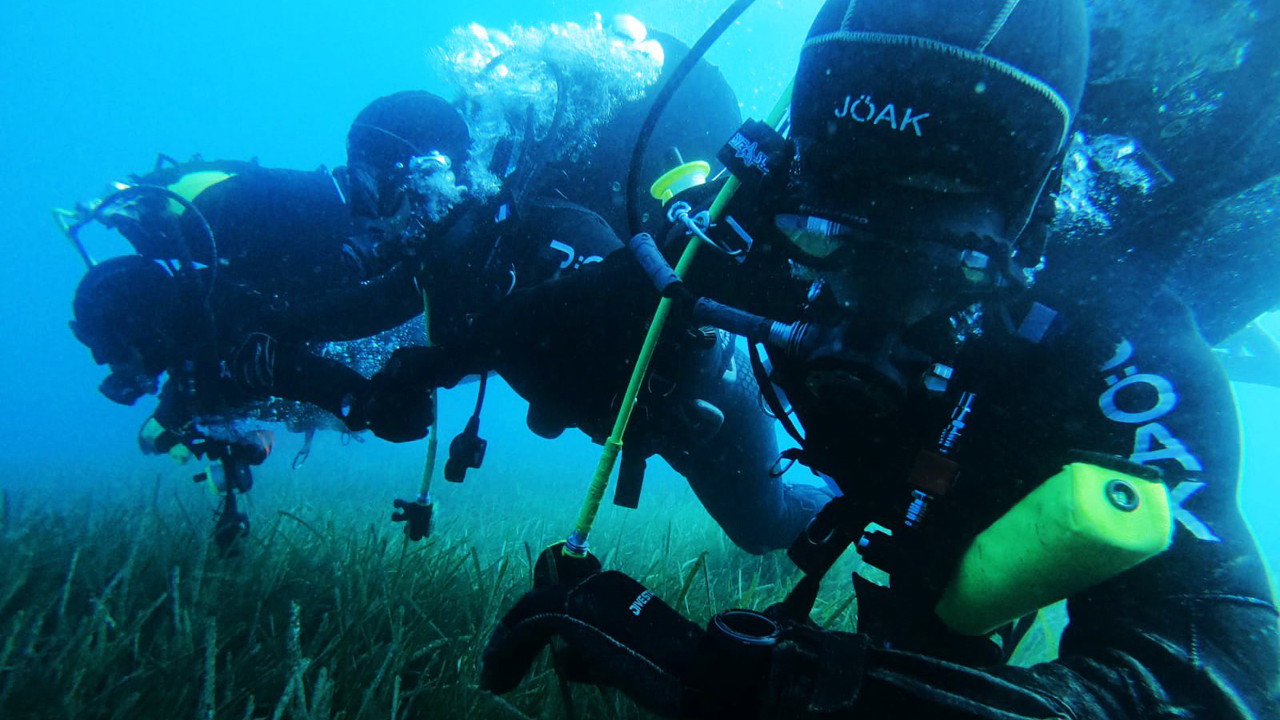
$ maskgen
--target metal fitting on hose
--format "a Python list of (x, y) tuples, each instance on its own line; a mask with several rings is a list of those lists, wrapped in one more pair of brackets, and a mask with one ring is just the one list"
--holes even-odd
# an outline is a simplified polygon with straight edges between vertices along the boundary
[(748, 247), (736, 248), (729, 247), (712, 239), (707, 233), (712, 225), (711, 213), (705, 210), (696, 214), (692, 214), (692, 207), (686, 201), (678, 201), (672, 205), (668, 212), (669, 222), (681, 224), (685, 227), (687, 234), (694, 236), (725, 255), (732, 257), (744, 255)]
[(775, 321), (770, 328), (768, 343), (784, 352), (787, 356), (795, 358), (802, 356), (803, 346), (803, 341), (810, 325), (802, 322), (787, 324)]

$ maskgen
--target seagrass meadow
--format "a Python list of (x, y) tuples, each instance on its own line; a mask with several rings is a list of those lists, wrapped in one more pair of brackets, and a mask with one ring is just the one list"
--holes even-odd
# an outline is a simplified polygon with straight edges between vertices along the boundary
[[(0, 718), (23, 719), (225, 718), (229, 719), (578, 718), (647, 716), (622, 695), (590, 687), (562, 685), (545, 657), (518, 691), (500, 699), (476, 687), (483, 644), (502, 613), (531, 583), (532, 564), (541, 548), (557, 538), (573, 503), (545, 489), (558, 481), (526, 470), (517, 478), (494, 468), (464, 485), (440, 488), (439, 523), (430, 539), (412, 544), (387, 518), (389, 506), (365, 481), (300, 481), (280, 462), (265, 467), (249, 508), (255, 527), (236, 558), (220, 558), (209, 536), (215, 500), (175, 471), (116, 479), (110, 501), (49, 504), (47, 494), (7, 492), (0, 520)], [(799, 576), (781, 552), (759, 557), (738, 552), (678, 484), (657, 487), (635, 512), (610, 508), (601, 517), (593, 545), (606, 566), (631, 573), (698, 622), (727, 607), (762, 608), (780, 599)], [(831, 628), (853, 629), (857, 610), (847, 577), (857, 559), (845, 558), (826, 583), (813, 619)], [(1022, 663), (1048, 656), (1055, 641), (1048, 628), (1030, 634), (1017, 656)]]

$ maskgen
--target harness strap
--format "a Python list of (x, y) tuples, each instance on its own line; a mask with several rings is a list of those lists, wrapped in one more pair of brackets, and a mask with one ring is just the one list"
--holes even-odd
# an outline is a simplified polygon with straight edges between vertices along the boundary
[(751, 342), (748, 347), (752, 370), (762, 397), (769, 410), (779, 421), (785, 430), (803, 449), (806, 445), (806, 441), (802, 434), (789, 415), (775, 389), (761, 358), (757, 343)]

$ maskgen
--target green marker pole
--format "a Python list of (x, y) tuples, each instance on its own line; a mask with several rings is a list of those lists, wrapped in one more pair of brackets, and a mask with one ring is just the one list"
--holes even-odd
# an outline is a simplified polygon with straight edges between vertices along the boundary
[[(427, 449), (419, 493), (417, 499), (421, 504), (429, 504), (430, 500), (429, 493), (436, 463), (438, 442), (438, 391), (432, 394), (431, 402), (432, 406), (432, 421), (427, 440)], [(425, 345), (429, 347), (432, 343), (430, 335), (430, 316), (428, 296), (424, 289), (423, 293)]]
[[(418, 501), (425, 504), (429, 503), (429, 493), (436, 463), (438, 442), (438, 420), (433, 420), (432, 424), (429, 429), (426, 457), (424, 465)], [(438, 394), (431, 399), (433, 416), (438, 415)]]
[[(622, 441), (637, 398), (662, 332), (669, 317), (674, 300), (664, 297), (660, 301), (639, 354), (611, 434), (606, 442), (573, 531), (565, 541), (564, 554), (579, 558), (587, 556), (588, 538), (608, 486), (610, 477), (622, 448)], [(718, 219), (742, 183), (736, 177), (730, 176), (710, 207), (709, 213), (712, 222)], [(771, 127), (777, 128), (785, 116), (790, 104), (793, 88), (793, 82), (786, 89), (775, 105), (767, 120)], [(695, 235), (686, 247), (675, 268), (676, 275), (684, 279), (702, 242)]]

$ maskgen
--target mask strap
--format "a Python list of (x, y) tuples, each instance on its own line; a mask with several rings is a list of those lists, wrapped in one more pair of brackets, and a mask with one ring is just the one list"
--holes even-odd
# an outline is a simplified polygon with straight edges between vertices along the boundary
[(426, 154), (419, 149), (416, 145), (403, 137), (397, 134), (378, 126), (365, 123), (358, 123), (353, 123), (353, 127), (360, 127), (380, 133), (397, 141), (409, 148), (411, 152), (411, 156), (421, 156)]

